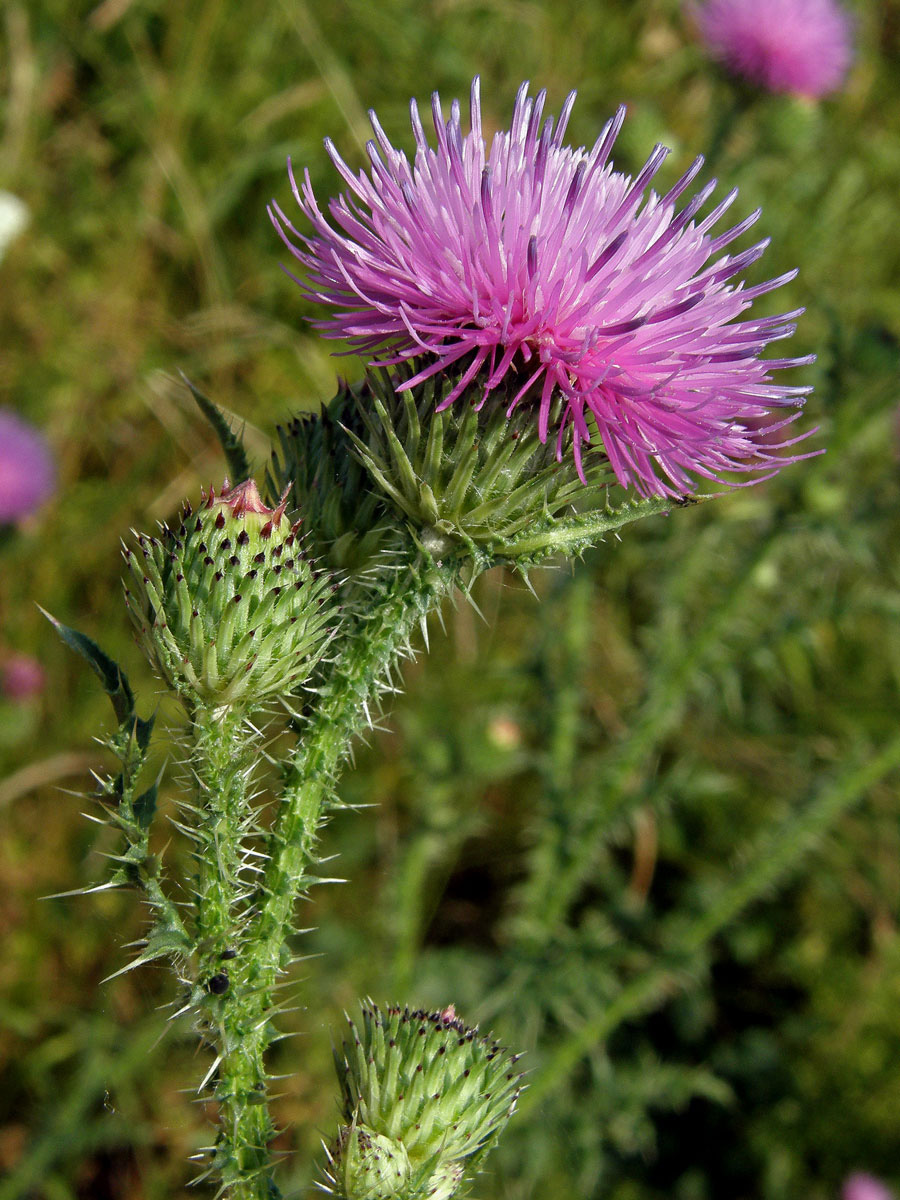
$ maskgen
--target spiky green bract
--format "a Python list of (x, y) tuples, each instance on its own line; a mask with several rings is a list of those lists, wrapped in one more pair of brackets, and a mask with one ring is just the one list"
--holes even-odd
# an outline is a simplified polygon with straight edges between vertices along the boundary
[[(343, 1118), (346, 1123), (330, 1160), (329, 1179), (345, 1200), (425, 1200), (450, 1200), (465, 1176), (471, 1176), (510, 1118), (521, 1088), (521, 1074), (514, 1068), (517, 1058), (458, 1019), (452, 1006), (440, 1012), (365, 1005), (360, 1026), (349, 1020), (350, 1036), (334, 1057), (343, 1096)], [(410, 1164), (405, 1178), (396, 1170), (393, 1179), (385, 1180), (384, 1163), (389, 1152)], [(375, 1179), (395, 1185), (392, 1192), (368, 1190)]]
[(273, 696), (294, 691), (305, 682), (324, 651), (332, 618), (331, 579), (315, 570), (304, 551), (298, 523), (288, 521), (283, 503), (273, 510), (263, 505), (253, 480), (235, 486), (225, 485), (218, 497), (212, 488), (196, 514), (187, 505), (176, 528), (162, 527), (160, 538), (138, 534), (138, 550), (125, 549), (133, 590), (126, 587), (126, 601), (141, 644), (153, 665), (189, 708), (200, 702), (254, 708)]
[(357, 573), (369, 566), (384, 546), (395, 519), (355, 455), (347, 429), (361, 432), (356, 390), (340, 380), (337, 393), (318, 413), (301, 413), (277, 430), (281, 452), (274, 451), (267, 475), (267, 492), (273, 504), (290, 488), (290, 503), (304, 513), (311, 547), (316, 556), (341, 573)]
[(558, 460), (556, 446), (541, 442), (533, 416), (524, 403), (507, 416), (507, 406), (493, 397), (483, 405), (477, 385), (471, 387), (468, 403), (459, 402), (441, 410), (441, 402), (454, 386), (455, 378), (436, 374), (414, 389), (399, 390), (414, 368), (406, 367), (399, 379), (379, 370), (371, 370), (357, 396), (358, 427), (347, 432), (374, 484), (407, 520), (427, 548), (438, 554), (449, 543), (476, 549), (492, 557), (509, 557), (516, 538), (539, 522), (551, 524), (571, 512), (576, 503), (582, 508), (605, 506), (607, 487), (615, 479), (604, 454), (592, 451), (583, 460), (584, 479), (579, 477), (569, 454)]

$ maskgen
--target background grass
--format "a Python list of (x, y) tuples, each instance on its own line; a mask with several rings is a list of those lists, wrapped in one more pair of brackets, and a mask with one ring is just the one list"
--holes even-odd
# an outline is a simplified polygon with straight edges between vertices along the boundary
[(45, 429), (60, 465), (57, 498), (0, 546), (0, 646), (37, 655), (49, 674), (44, 696), (24, 706), (0, 701), (0, 1197), (180, 1197), (205, 1131), (191, 1088), (206, 1068), (188, 1030), (164, 1025), (172, 988), (165, 970), (144, 969), (111, 982), (144, 918), (132, 895), (39, 899), (102, 880), (108, 840), (81, 817), (90, 769), (103, 761), (91, 738), (110, 724), (100, 689), (36, 614), (34, 600), (91, 635), (124, 664), (148, 710), (157, 688), (133, 647), (120, 601), (118, 541), (133, 524), (146, 528), (223, 473), (216, 445), (175, 373), (181, 369), (242, 421), (260, 467), (277, 419), (330, 395), (336, 364), (304, 324), (304, 301), (278, 268), (280, 245), (264, 214), (270, 195), (290, 204), (283, 160), (308, 167), (321, 196), (338, 183), (320, 142), (329, 133), (349, 160), (361, 164), (370, 104), (395, 142), (408, 147), (407, 98), (463, 95), (480, 71), (487, 121), (501, 127), (523, 77), (548, 88), (553, 109), (577, 86), (570, 140), (588, 143), (617, 103), (630, 105), (616, 165), (634, 171), (658, 139), (675, 150), (660, 179), (671, 183), (696, 153), (712, 147), (715, 173), (741, 189), (738, 217), (760, 204), (773, 242), (756, 278), (802, 267), (772, 306), (806, 306), (794, 352), (817, 351), (810, 419), (828, 452), (753, 490), (630, 529), (575, 571), (540, 575), (541, 606), (513, 579), (494, 572), (479, 585), (486, 625), (462, 605), (407, 676), (408, 692), (345, 781), (346, 799), (373, 807), (338, 818), (326, 838), (351, 886), (316, 889), (292, 1029), (274, 1064), (287, 1076), (278, 1109), (287, 1190), (305, 1186), (319, 1139), (336, 1124), (329, 1041), (358, 995), (457, 1007), (529, 1054), (532, 1086), (478, 1192), (503, 1197), (594, 1195), (621, 1200), (825, 1200), (850, 1170), (865, 1167), (899, 1185), (900, 832), (897, 795), (900, 574), (900, 450), (897, 433), (900, 235), (900, 7), (893, 1), (857, 9), (857, 61), (845, 92), (819, 106), (744, 92), (704, 60), (677, 2), (452, 0), (312, 3), (11, 0), (2, 11), (0, 184), (26, 200), (33, 222), (0, 266), (0, 399)]

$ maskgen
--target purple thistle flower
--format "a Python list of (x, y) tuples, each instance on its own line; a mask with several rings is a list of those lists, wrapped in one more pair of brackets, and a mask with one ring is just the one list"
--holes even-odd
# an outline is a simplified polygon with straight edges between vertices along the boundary
[(851, 23), (847, 13), (833, 0), (708, 0), (705, 4), (692, 6), (691, 10), (710, 53), (734, 72), (770, 91), (792, 93), (811, 98), (817, 98), (838, 88), (846, 75), (852, 56)]
[(852, 1174), (846, 1179), (842, 1191), (842, 1200), (894, 1200), (894, 1194), (880, 1181), (871, 1175), (862, 1172)]
[(0, 524), (14, 522), (30, 514), (52, 493), (55, 480), (54, 464), (43, 434), (9, 410), (0, 409)]
[(572, 426), (574, 457), (580, 474), (582, 448), (599, 437), (618, 480), (646, 494), (679, 496), (692, 491), (692, 474), (720, 481), (724, 471), (770, 475), (794, 459), (776, 452), (802, 439), (784, 436), (809, 388), (774, 383), (772, 372), (814, 360), (810, 357), (761, 360), (763, 347), (792, 334), (796, 312), (737, 321), (755, 299), (795, 277), (795, 271), (750, 287), (730, 282), (763, 254), (767, 240), (734, 255), (720, 253), (756, 222), (758, 210), (717, 236), (710, 232), (736, 198), (733, 190), (701, 220), (698, 215), (717, 185), (713, 179), (679, 210), (676, 203), (701, 170), (700, 157), (663, 197), (645, 190), (669, 151), (658, 145), (634, 179), (614, 170), (609, 156), (625, 115), (621, 107), (590, 150), (565, 147), (563, 136), (576, 93), (569, 94), (555, 130), (553, 119), (543, 120), (545, 91), (530, 99), (524, 83), (516, 96), (511, 128), (495, 135), (488, 153), (483, 138), (478, 79), (471, 90), (471, 132), (463, 135), (458, 100), (445, 121), (437, 94), (431, 101), (438, 148), (430, 148), (414, 100), (410, 107), (416, 150), (413, 164), (391, 145), (372, 112), (371, 172), (354, 175), (329, 140), (325, 147), (350, 191), (327, 205), (337, 230), (320, 211), (307, 171), (299, 187), (289, 163), (292, 192), (315, 232), (300, 234), (274, 202), (269, 212), (284, 242), (309, 274), (299, 284), (308, 297), (337, 311), (313, 323), (327, 336), (344, 339), (365, 355), (387, 350), (380, 366), (417, 359), (403, 389), (452, 368), (460, 375), (440, 407), (451, 405), (472, 383), (483, 405), (496, 393), (510, 412), (521, 403), (534, 404), (540, 437), (546, 441), (554, 399), (561, 394), (565, 402), (557, 439), (560, 456), (567, 426)]
[(0, 664), (0, 690), (9, 700), (26, 701), (40, 694), (45, 685), (45, 674), (42, 665), (30, 655), (14, 654)]

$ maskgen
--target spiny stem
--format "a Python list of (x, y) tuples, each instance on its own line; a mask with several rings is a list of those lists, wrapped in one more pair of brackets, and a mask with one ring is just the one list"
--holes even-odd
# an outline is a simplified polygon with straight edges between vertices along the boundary
[(231, 949), (241, 934), (241, 912), (247, 884), (243, 881), (244, 849), (249, 816), (247, 797), (249, 768), (246, 738), (242, 737), (240, 717), (231, 709), (201, 709), (195, 718), (193, 762), (198, 784), (198, 801), (202, 814), (199, 832), (201, 840), (196, 858), (198, 869), (196, 900), (198, 921), (198, 935), (206, 965), (215, 968), (221, 955)]
[(399, 570), (345, 642), (345, 649), (331, 675), (288, 768), (276, 823), (276, 835), (265, 881), (265, 895), (257, 930), (254, 951), (264, 986), (272, 984), (281, 967), (281, 952), (290, 928), (295, 898), (311, 882), (307, 870), (340, 764), (349, 753), (354, 737), (368, 725), (368, 706), (374, 702), (388, 670), (404, 654), (418, 625), (455, 587), (459, 579), (459, 564), (444, 566), (422, 558), (408, 569)]
[(220, 1132), (213, 1161), (231, 1200), (275, 1200), (280, 1194), (272, 1178), (273, 1160), (268, 1147), (276, 1132), (269, 1112), (264, 1054), (271, 1036), (265, 1026), (253, 1023), (254, 1014), (247, 1014), (249, 996), (242, 992), (242, 980), (235, 980), (233, 1000), (224, 1004), (221, 1028), (221, 1059), (217, 1092), (220, 1108)]
[(269, 1146), (275, 1131), (267, 1106), (266, 1050), (274, 1038), (275, 985), (286, 964), (295, 900), (310, 884), (318, 834), (332, 796), (336, 772), (349, 753), (354, 738), (368, 723), (369, 704), (374, 704), (388, 671), (407, 652), (415, 627), (450, 593), (460, 577), (458, 561), (442, 567), (427, 556), (396, 572), (351, 626), (289, 765), (272, 832), (268, 836), (269, 857), (262, 882), (253, 886), (246, 869), (247, 837), (256, 834), (248, 804), (249, 752), (246, 733), (230, 710), (197, 712), (194, 725), (194, 764), (200, 796), (197, 903), (199, 976), (194, 998), (204, 1017), (204, 1031), (216, 1050), (220, 1128), (212, 1166), (230, 1200), (273, 1200), (277, 1195)]
[(215, 1094), (220, 1106), (220, 1126), (213, 1166), (232, 1200), (271, 1200), (279, 1194), (271, 1177), (272, 1161), (267, 1147), (276, 1132), (268, 1110), (264, 1053), (271, 1036), (257, 1000), (253, 954), (247, 939), (250, 898), (253, 890), (247, 875), (248, 841), (256, 832), (248, 795), (252, 759), (251, 746), (240, 714), (229, 708), (206, 708), (195, 713), (193, 763), (197, 778), (200, 808), (197, 888), (196, 892), (198, 977), (195, 996), (202, 1015), (205, 1035), (213, 1045), (217, 1058)]
[[(287, 770), (286, 779), (270, 841), (271, 852), (262, 888), (258, 915), (252, 920), (241, 956), (240, 972), (232, 987), (242, 992), (242, 1004), (226, 1008), (221, 1043), (228, 1049), (221, 1066), (221, 1094), (223, 1102), (223, 1134), (231, 1139), (232, 1157), (240, 1150), (247, 1161), (271, 1136), (271, 1125), (266, 1123), (264, 1051), (274, 1035), (269, 1019), (274, 1009), (274, 988), (288, 961), (287, 948), (296, 898), (309, 886), (317, 838), (331, 798), (337, 769), (350, 751), (353, 739), (368, 723), (368, 705), (374, 703), (387, 672), (406, 651), (417, 624), (451, 592), (459, 577), (458, 564), (443, 567), (421, 560), (410, 568), (400, 570), (370, 605), (347, 638)], [(262, 1193), (232, 1189), (234, 1197), (261, 1197)], [(229, 1024), (229, 1011), (239, 1014), (233, 1024)]]

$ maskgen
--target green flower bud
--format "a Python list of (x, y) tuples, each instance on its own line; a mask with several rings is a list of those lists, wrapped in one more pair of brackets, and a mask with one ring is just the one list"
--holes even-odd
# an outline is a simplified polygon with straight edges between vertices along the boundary
[(124, 549), (132, 587), (126, 586), (126, 602), (140, 642), (152, 665), (189, 706), (198, 703), (254, 706), (275, 695), (289, 693), (302, 685), (322, 654), (330, 634), (329, 623), (333, 616), (330, 578), (314, 571), (303, 548), (298, 522), (291, 524), (282, 501), (274, 510), (263, 505), (254, 481), (250, 480), (232, 488), (226, 481), (218, 497), (212, 488), (195, 514), (187, 504), (177, 527), (163, 526), (159, 537), (138, 534), (138, 549)]
[(305, 513), (311, 537), (315, 539), (315, 553), (336, 570), (354, 573), (366, 567), (383, 547), (394, 523), (383, 498), (373, 488), (368, 473), (358, 461), (348, 434), (350, 428), (362, 434), (354, 392), (346, 383), (340, 382), (337, 395), (317, 413), (302, 413), (277, 430), (281, 451), (274, 452), (267, 476), (267, 486), (270, 497), (281, 497), (289, 488), (294, 503)]
[[(493, 394), (489, 404), (478, 405), (479, 395), (458, 398), (449, 408), (439, 411), (442, 398), (455, 381), (437, 374), (412, 390), (399, 391), (402, 381), (371, 370), (357, 400), (357, 428), (346, 431), (375, 486), (406, 518), (425, 547), (438, 555), (455, 544), (501, 556), (519, 534), (550, 526), (576, 504), (581, 508), (606, 508), (606, 488), (615, 480), (604, 453), (587, 449), (582, 456), (583, 478), (579, 477), (570, 448), (571, 429), (564, 433), (562, 446), (553, 438), (542, 444), (533, 412), (524, 401), (508, 416), (508, 407)], [(558, 420), (555, 413), (550, 416), (551, 427)]]
[(410, 1180), (410, 1164), (408, 1155), (402, 1143), (363, 1126), (351, 1125), (342, 1131), (336, 1153), (332, 1156), (333, 1182), (337, 1183), (341, 1195), (351, 1200), (390, 1200), (407, 1192)]
[[(346, 1200), (367, 1200), (372, 1194), (363, 1190), (376, 1172), (374, 1165), (356, 1191), (358, 1172), (349, 1170), (345, 1162), (351, 1145), (355, 1163), (362, 1151), (348, 1134), (354, 1129), (365, 1130), (368, 1137), (378, 1137), (378, 1156), (390, 1152), (409, 1164), (408, 1178), (391, 1193), (393, 1200), (450, 1200), (467, 1174), (471, 1175), (512, 1114), (521, 1086), (521, 1076), (514, 1068), (517, 1058), (457, 1019), (453, 1006), (436, 1013), (391, 1007), (383, 1012), (373, 1005), (363, 1008), (361, 1028), (350, 1021), (350, 1038), (335, 1057), (342, 1092), (345, 1127), (332, 1160), (329, 1180)], [(379, 1166), (379, 1187), (386, 1175)]]

